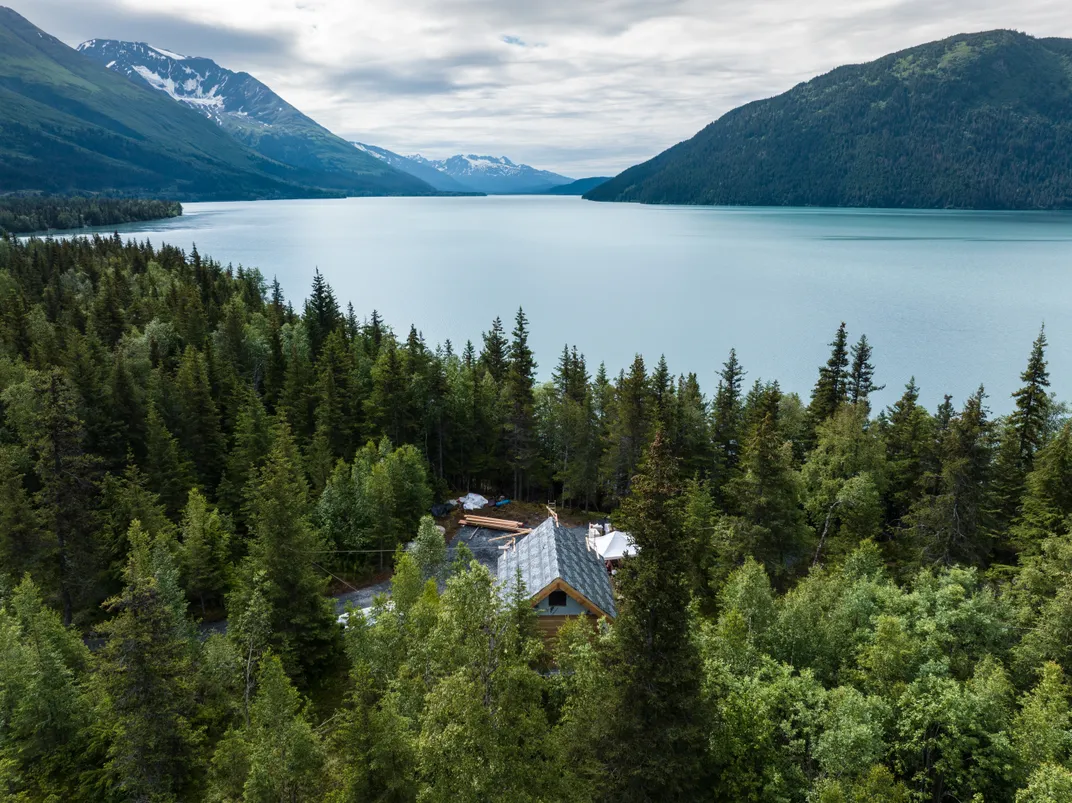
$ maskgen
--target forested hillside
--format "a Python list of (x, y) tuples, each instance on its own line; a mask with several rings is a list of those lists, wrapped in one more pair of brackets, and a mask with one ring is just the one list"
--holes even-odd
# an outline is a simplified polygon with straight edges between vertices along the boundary
[(118, 225), (126, 223), (155, 220), (182, 216), (182, 206), (177, 202), (162, 201), (147, 199), (25, 197), (0, 197), (0, 231), (15, 234), (39, 232), (51, 229), (70, 229)]
[(780, 95), (732, 110), (691, 138), (587, 193), (590, 200), (680, 204), (979, 209), (1063, 209), (1072, 207), (1072, 65), (1069, 40), (1035, 38), (1010, 30), (957, 36), (890, 55), (869, 64), (843, 66)]
[[(749, 376), (731, 351), (706, 398), (698, 374), (673, 375), (663, 359), (650, 368), (641, 357), (616, 377), (565, 347), (549, 382), (540, 385), (522, 311), (509, 329), (496, 319), (475, 345), (427, 344), (416, 327), (396, 334), (377, 314), (340, 304), (322, 275), (297, 307), (254, 270), (224, 268), (202, 254), (111, 239), (0, 241), (0, 795), (13, 800), (486, 801), (1066, 801), (1072, 798), (1072, 638), (1072, 423), (1048, 391), (1045, 332), (1025, 348), (1025, 369), (1008, 417), (992, 418), (984, 391), (926, 410), (911, 382), (891, 408), (874, 410), (869, 398), (882, 378), (881, 355), (840, 326), (808, 400)], [(450, 554), (426, 512), (434, 500), (468, 489), (609, 512), (640, 548), (616, 576), (619, 617), (595, 633), (578, 622), (545, 649), (526, 598), (498, 594), (493, 576), (458, 547)], [(333, 577), (358, 582), (393, 568), (391, 599), (340, 627), (325, 594)], [(227, 632), (199, 632), (197, 620), (223, 617)]]

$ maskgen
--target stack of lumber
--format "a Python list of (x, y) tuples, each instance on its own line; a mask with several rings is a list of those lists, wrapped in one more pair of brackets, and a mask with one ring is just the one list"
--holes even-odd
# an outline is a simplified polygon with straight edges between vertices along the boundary
[(508, 532), (518, 534), (526, 534), (531, 531), (525, 527), (523, 522), (482, 516), (476, 516), (469, 514), (459, 521), (459, 526), (468, 526), (485, 529)]

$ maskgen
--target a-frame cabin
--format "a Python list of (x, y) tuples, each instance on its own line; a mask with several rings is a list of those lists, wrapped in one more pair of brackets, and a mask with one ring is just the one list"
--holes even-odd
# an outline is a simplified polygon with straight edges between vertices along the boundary
[(549, 518), (530, 533), (505, 550), (498, 560), (497, 577), (509, 590), (517, 580), (518, 572), (538, 616), (539, 628), (545, 639), (553, 639), (564, 622), (572, 618), (584, 617), (594, 622), (601, 618), (615, 619), (616, 613), (613, 591), (604, 563), (590, 546), (587, 539), (587, 528), (569, 528), (561, 526), (553, 518)]

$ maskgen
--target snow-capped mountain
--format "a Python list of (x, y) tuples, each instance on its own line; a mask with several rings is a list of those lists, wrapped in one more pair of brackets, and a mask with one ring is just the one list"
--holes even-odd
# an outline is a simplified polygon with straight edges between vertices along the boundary
[[(569, 184), (573, 179), (523, 164), (516, 164), (506, 157), (497, 157), (473, 155), (457, 155), (441, 160), (431, 160), (420, 155), (402, 156), (385, 149), (354, 142), (355, 146), (400, 169), (417, 176), (443, 190), (453, 190), (462, 189), (493, 194), (524, 194), (541, 193), (554, 187)], [(449, 188), (444, 181), (451, 182)]]
[(247, 73), (228, 70), (207, 58), (191, 57), (148, 44), (101, 39), (92, 39), (78, 46), (80, 52), (111, 70), (157, 90), (216, 122), (235, 138), (271, 159), (296, 167), (333, 175), (339, 188), (354, 194), (428, 194), (432, 188), (406, 171), (400, 171), (368, 153), (354, 148), (285, 101), (267, 86)]
[(570, 183), (574, 179), (547, 171), (540, 170), (524, 164), (516, 164), (506, 157), (481, 156), (472, 154), (464, 155), (459, 154), (442, 160), (429, 160), (419, 155), (408, 157), (417, 162), (432, 166), (439, 171), (472, 188), (483, 192), (500, 194), (541, 192), (552, 187)]
[(428, 183), (436, 189), (443, 192), (476, 192), (472, 188), (454, 179), (446, 173), (439, 170), (430, 163), (423, 161), (419, 161), (403, 156), (381, 147), (359, 142), (353, 142), (355, 147), (394, 167), (418, 178)]

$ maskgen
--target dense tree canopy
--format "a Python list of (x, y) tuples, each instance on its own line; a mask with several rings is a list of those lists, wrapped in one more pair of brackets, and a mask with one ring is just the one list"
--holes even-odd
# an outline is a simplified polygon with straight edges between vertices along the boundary
[(86, 227), (112, 226), (127, 223), (175, 217), (182, 215), (182, 205), (176, 202), (138, 199), (12, 196), (0, 198), (0, 230), (15, 234), (37, 232), (52, 229), (74, 229)]
[[(1049, 389), (1044, 332), (1033, 344), (1008, 416), (994, 418), (983, 390), (929, 412), (912, 381), (889, 409), (872, 410), (882, 356), (840, 326), (807, 401), (771, 381), (744, 382), (745, 369), (731, 350), (706, 399), (701, 376), (637, 358), (615, 378), (570, 346), (541, 383), (522, 310), (510, 331), (498, 320), (461, 350), (429, 346), (416, 326), (401, 338), (374, 312), (362, 321), (318, 273), (309, 301), (292, 305), (255, 271), (226, 269), (202, 255), (112, 239), (0, 242), (0, 796), (11, 800), (486, 801), (752, 800), (803, 803), (846, 801), (1066, 801), (1072, 782), (1072, 428)], [(616, 575), (617, 621), (568, 623), (550, 644), (540, 640), (528, 596), (517, 584), (505, 588), (461, 546), (448, 547), (429, 510), (436, 499), (468, 490), (558, 504), (564, 518), (607, 515), (632, 531), (640, 550)], [(377, 576), (390, 579), (390, 593), (338, 624), (329, 593)]]

